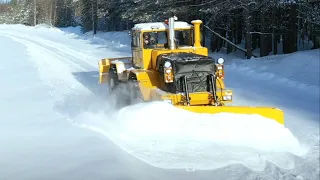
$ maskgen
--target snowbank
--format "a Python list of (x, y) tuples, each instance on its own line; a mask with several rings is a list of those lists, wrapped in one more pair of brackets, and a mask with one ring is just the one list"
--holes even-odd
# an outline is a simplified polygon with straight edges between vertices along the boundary
[(293, 156), (287, 153), (287, 152), (302, 156), (305, 152), (300, 146), (297, 140), (288, 129), (271, 120), (259, 116), (249, 115), (220, 114), (212, 115), (199, 114), (188, 112), (175, 108), (168, 104), (159, 102), (153, 102), (154, 103), (139, 104), (122, 109), (118, 112), (114, 113), (109, 112), (105, 113), (91, 113), (89, 112), (78, 115), (71, 121), (81, 126), (103, 134), (110, 138), (116, 144), (126, 151), (151, 165), (166, 169), (175, 169), (188, 168), (192, 167), (198, 170), (207, 170), (220, 168), (235, 163), (241, 163), (253, 170), (264, 170), (266, 161), (271, 162), (282, 168), (294, 168)]
[(282, 55), (274, 55), (266, 57), (257, 58), (253, 58), (249, 60), (233, 59), (231, 63), (227, 67), (230, 72), (234, 71), (238, 71), (247, 76), (248, 77), (253, 77), (262, 80), (269, 81), (273, 80), (280, 84), (294, 88), (298, 88), (301, 89), (318, 94), (319, 98), (319, 78), (320, 56), (320, 50), (319, 49), (315, 50), (301, 51), (290, 54)]

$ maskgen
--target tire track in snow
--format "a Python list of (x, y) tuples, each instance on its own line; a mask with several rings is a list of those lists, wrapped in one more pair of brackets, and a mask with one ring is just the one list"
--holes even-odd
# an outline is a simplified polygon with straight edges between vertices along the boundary
[[(58, 43), (54, 43), (54, 42), (33, 36), (29, 36), (29, 37), (13, 35), (12, 33), (6, 33), (0, 32), (0, 35), (2, 35), (6, 36), (10, 38), (16, 38), (22, 40), (24, 40), (37, 45), (42, 48), (44, 48), (48, 51), (60, 57), (59, 59), (64, 59), (66, 63), (67, 62), (73, 64), (73, 67), (77, 67), (77, 68), (82, 71), (87, 71), (93, 67), (95, 67), (96, 70), (97, 68), (97, 63), (93, 63), (92, 61), (85, 60), (84, 56), (88, 59), (93, 58), (91, 59), (95, 58), (84, 53), (74, 50), (71, 49), (66, 46), (61, 45)], [(64, 61), (59, 60), (62, 62)]]
[(34, 63), (38, 70), (39, 77), (44, 85), (51, 87), (51, 89), (47, 94), (54, 99), (54, 102), (64, 101), (65, 96), (71, 92), (74, 92), (76, 88), (77, 90), (76, 92), (87, 90), (80, 82), (75, 79), (72, 73), (72, 70), (79, 71), (86, 71), (86, 68), (74, 62), (69, 60), (69, 58), (64, 57), (60, 54), (55, 52), (29, 40), (13, 36), (6, 34), (0, 33), (0, 35), (5, 36), (13, 40), (26, 46), (29, 52), (30, 60)]
[(85, 60), (88, 59), (98, 59), (94, 57), (80, 51), (75, 50), (70, 48), (65, 45), (61, 45), (60, 43), (56, 43), (52, 41), (41, 38), (35, 37), (33, 37), (34, 40), (38, 40), (33, 42), (37, 43), (42, 46), (44, 46), (48, 49), (54, 49), (61, 53), (63, 57), (64, 56), (67, 56), (72, 58), (70, 59), (75, 59), (77, 60), (73, 62), (82, 62), (88, 65), (97, 69), (97, 65), (98, 63), (99, 62), (95, 63), (89, 60)]

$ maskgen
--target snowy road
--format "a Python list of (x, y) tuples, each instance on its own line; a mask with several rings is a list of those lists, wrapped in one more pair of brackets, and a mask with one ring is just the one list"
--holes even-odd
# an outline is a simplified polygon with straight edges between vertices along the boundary
[[(22, 180), (33, 179), (100, 179), (104, 177), (111, 179), (161, 179), (162, 173), (158, 170), (154, 169), (122, 151), (110, 142), (94, 133), (72, 125), (54, 110), (54, 102), (67, 93), (71, 93), (70, 89), (76, 87), (67, 87), (62, 84), (68, 82), (68, 76), (62, 73), (65, 68), (83, 69), (78, 64), (74, 64), (70, 55), (64, 53), (63, 48), (57, 52), (55, 48), (43, 43), (40, 46), (38, 41), (31, 40), (10, 35), (5, 35), (1, 32), (0, 38), (1, 46), (1, 65), (0, 72), (2, 83), (2, 87), (0, 91), (1, 107), (0, 119), (1, 124), (0, 129), (0, 179)], [(59, 63), (53, 63), (58, 60), (64, 60), (69, 67), (55, 66)], [(34, 64), (34, 60), (38, 60), (38, 65)], [(63, 74), (66, 79), (59, 79)], [(53, 79), (58, 72), (57, 79)]]
[[(105, 88), (98, 85), (96, 76), (97, 60), (105, 57), (130, 55), (125, 44), (99, 39), (87, 39), (55, 29), (39, 28), (28, 28), (21, 26), (0, 26), (0, 77), (2, 84), (0, 91), (0, 148), (0, 179), (116, 179), (268, 179), (272, 178), (283, 179), (316, 179), (319, 175), (319, 114), (319, 85), (316, 79), (308, 84), (295, 79), (290, 84), (285, 81), (270, 81), (274, 76), (250, 77), (256, 73), (243, 68), (253, 65), (240, 62), (227, 62), (227, 83), (235, 92), (236, 103), (247, 104), (270, 105), (282, 108), (286, 113), (286, 126), (291, 131), (266, 123), (262, 120), (257, 123), (247, 122), (253, 124), (252, 128), (259, 128), (260, 134), (252, 134), (258, 130), (241, 129), (241, 124), (236, 125), (240, 130), (231, 127), (227, 124), (236, 121), (228, 120), (217, 128), (215, 123), (207, 123), (212, 117), (201, 116), (203, 127), (195, 124), (191, 116), (180, 114), (161, 104), (133, 106), (111, 116), (102, 112), (111, 107), (103, 95)], [(235, 132), (225, 139), (239, 137), (240, 142), (254, 148), (263, 148), (268, 145), (271, 150), (280, 150), (284, 148), (298, 154), (297, 142), (310, 151), (302, 157), (284, 152), (275, 155), (250, 149), (233, 148), (219, 144), (215, 139), (225, 133), (207, 136), (193, 130), (196, 126), (198, 130), (216, 132), (220, 129)], [(157, 118), (150, 122), (143, 111), (157, 113), (155, 108), (167, 108), (167, 115), (185, 117), (186, 121), (176, 123)], [(288, 168), (295, 164), (295, 169), (281, 170), (274, 165), (268, 164), (264, 172), (256, 172), (236, 163), (243, 163), (251, 168), (263, 168), (266, 160)], [(166, 133), (155, 132), (155, 124), (164, 126)], [(171, 166), (182, 170), (166, 170), (154, 167)], [(189, 166), (197, 171), (188, 172), (184, 169)], [(157, 150), (166, 146), (160, 154)], [(259, 143), (259, 138), (264, 138), (263, 142)], [(228, 116), (222, 116), (215, 119), (222, 119)], [(195, 158), (194, 162), (186, 158)], [(184, 160), (179, 163), (172, 160)], [(274, 71), (263, 69), (269, 73)]]

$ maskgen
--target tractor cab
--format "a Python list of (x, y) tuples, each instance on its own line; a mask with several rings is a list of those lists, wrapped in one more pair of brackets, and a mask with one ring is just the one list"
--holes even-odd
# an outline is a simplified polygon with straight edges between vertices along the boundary
[(193, 21), (193, 25), (186, 22), (180, 21), (175, 21), (177, 17), (173, 17), (163, 22), (141, 23), (137, 24), (133, 27), (131, 32), (132, 40), (132, 63), (134, 68), (141, 69), (156, 69), (156, 61), (157, 57), (161, 54), (173, 52), (173, 53), (182, 52), (188, 52), (202, 55), (207, 56), (208, 52), (207, 48), (201, 46), (200, 39), (200, 24), (203, 23), (199, 20)]
[[(166, 26), (167, 24), (161, 22), (157, 22), (155, 23), (151, 23), (139, 24), (134, 27), (132, 31), (133, 37), (132, 36), (133, 47), (137, 47), (141, 44), (141, 48), (145, 50), (160, 49), (169, 49), (168, 41), (169, 43), (168, 34), (168, 29)], [(190, 47), (194, 46), (193, 45), (193, 26), (185, 22), (175, 22), (175, 38), (174, 42), (177, 48)], [(143, 25), (142, 27), (138, 29), (139, 25)], [(137, 42), (140, 42), (141, 40), (140, 44)]]

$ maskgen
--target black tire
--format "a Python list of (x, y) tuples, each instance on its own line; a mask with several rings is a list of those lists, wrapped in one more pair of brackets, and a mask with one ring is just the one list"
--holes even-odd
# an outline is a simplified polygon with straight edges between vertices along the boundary
[(109, 95), (111, 98), (112, 102), (115, 106), (115, 108), (119, 109), (127, 105), (127, 99), (124, 92), (123, 93), (124, 87), (124, 83), (119, 80), (118, 77), (115, 66), (114, 66), (110, 68), (108, 78), (108, 85)]
[(120, 82), (118, 79), (118, 76), (116, 71), (116, 67), (114, 66), (112, 66), (109, 71), (108, 76), (108, 87), (111, 94), (115, 89), (116, 89)]
[(139, 85), (137, 81), (138, 80), (129, 80), (128, 83), (129, 96), (130, 105), (131, 105), (143, 102), (143, 98), (141, 93)]
[(111, 96), (116, 108), (118, 109), (131, 105), (143, 102), (143, 97), (140, 91), (139, 84), (134, 74), (130, 74), (127, 82), (122, 82), (118, 80), (117, 72), (115, 67), (110, 69), (108, 79), (108, 83), (110, 96)]
[(143, 102), (143, 96), (140, 89), (139, 84), (139, 83), (135, 74), (131, 73), (130, 72), (127, 86), (128, 91), (129, 89), (129, 99), (130, 105), (131, 105)]

